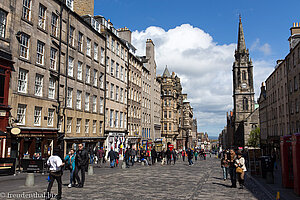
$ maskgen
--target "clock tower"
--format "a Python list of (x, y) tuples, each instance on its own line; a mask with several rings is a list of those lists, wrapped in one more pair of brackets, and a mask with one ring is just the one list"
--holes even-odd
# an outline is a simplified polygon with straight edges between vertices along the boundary
[(233, 116), (237, 128), (241, 122), (245, 121), (248, 116), (255, 110), (254, 103), (254, 98), (253, 75), (253, 67), (251, 59), (249, 57), (249, 51), (246, 47), (242, 23), (240, 16), (239, 20), (238, 41), (237, 48), (235, 51), (235, 60), (233, 64), (233, 103), (234, 101)]

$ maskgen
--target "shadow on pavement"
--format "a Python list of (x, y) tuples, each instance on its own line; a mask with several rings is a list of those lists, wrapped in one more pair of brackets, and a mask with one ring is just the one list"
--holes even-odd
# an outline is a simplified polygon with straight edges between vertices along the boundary
[(232, 188), (230, 187), (232, 186), (224, 184), (220, 183), (213, 182), (212, 184), (220, 185), (228, 188)]
[(213, 177), (214, 179), (223, 180), (223, 178), (217, 177)]

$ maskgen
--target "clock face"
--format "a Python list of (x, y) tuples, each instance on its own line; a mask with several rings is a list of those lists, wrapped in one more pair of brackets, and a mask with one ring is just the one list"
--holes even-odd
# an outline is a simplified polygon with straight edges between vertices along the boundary
[(242, 88), (246, 88), (247, 86), (247, 84), (246, 83), (242, 83)]

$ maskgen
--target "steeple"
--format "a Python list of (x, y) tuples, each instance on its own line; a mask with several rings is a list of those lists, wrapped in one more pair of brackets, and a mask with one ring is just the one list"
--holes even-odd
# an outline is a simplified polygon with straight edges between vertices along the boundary
[(167, 67), (167, 65), (163, 73), (163, 77), (169, 77), (167, 78), (171, 77), (170, 73)]
[(243, 29), (241, 18), (241, 14), (239, 17), (239, 26), (238, 37), (237, 52), (241, 53), (246, 51), (245, 39)]

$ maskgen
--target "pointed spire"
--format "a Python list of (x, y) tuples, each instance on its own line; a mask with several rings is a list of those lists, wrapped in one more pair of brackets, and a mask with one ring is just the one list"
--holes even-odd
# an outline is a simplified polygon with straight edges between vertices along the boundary
[(170, 73), (167, 67), (167, 64), (166, 67), (163, 73), (163, 77), (171, 77)]
[(241, 14), (239, 17), (239, 26), (238, 37), (237, 52), (242, 52), (246, 51), (246, 48), (244, 35), (242, 23), (241, 18)]

